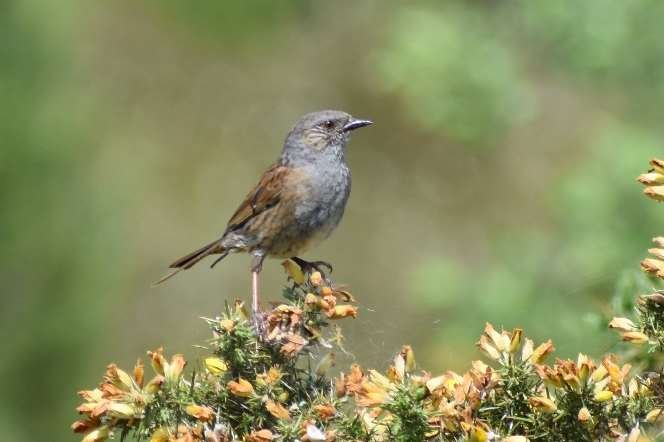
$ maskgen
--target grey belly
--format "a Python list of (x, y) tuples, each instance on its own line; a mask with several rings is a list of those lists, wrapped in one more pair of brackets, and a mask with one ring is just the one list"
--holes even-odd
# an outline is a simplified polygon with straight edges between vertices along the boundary
[(277, 257), (287, 258), (303, 253), (328, 237), (337, 226), (343, 214), (344, 204), (332, 204), (332, 205), (307, 208), (303, 208), (297, 213), (294, 221), (287, 226), (273, 238), (272, 244), (269, 246), (268, 254)]

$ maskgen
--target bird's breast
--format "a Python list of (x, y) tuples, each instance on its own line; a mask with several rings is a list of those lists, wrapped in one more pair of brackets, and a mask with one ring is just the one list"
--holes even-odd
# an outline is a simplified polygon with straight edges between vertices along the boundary
[(329, 236), (339, 223), (343, 215), (346, 203), (350, 193), (350, 172), (346, 165), (328, 169), (307, 170), (302, 176), (301, 180), (290, 194), (295, 196), (289, 205), (291, 210), (291, 219), (270, 241), (268, 253), (274, 256), (287, 257), (294, 256), (309, 249)]

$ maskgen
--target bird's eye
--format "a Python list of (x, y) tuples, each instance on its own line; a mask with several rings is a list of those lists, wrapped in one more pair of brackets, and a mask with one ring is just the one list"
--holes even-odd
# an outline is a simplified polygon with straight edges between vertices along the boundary
[(324, 122), (324, 127), (328, 129), (330, 129), (334, 128), (335, 125), (333, 121), (332, 120), (328, 120)]

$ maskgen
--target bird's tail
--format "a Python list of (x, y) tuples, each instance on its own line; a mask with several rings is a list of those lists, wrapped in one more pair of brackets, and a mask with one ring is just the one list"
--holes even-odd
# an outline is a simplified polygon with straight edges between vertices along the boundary
[(169, 279), (182, 270), (185, 270), (190, 268), (206, 257), (213, 254), (220, 254), (222, 255), (213, 265), (226, 256), (230, 252), (226, 248), (222, 246), (220, 240), (217, 240), (200, 248), (182, 257), (170, 264), (169, 268), (173, 269), (171, 272), (165, 275), (152, 285), (155, 286), (164, 282)]

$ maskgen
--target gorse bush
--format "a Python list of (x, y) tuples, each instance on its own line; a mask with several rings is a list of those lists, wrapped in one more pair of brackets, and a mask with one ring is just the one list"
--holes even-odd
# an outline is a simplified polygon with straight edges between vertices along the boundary
[[(130, 373), (110, 364), (98, 388), (78, 392), (85, 402), (77, 408), (84, 417), (71, 425), (75, 432), (84, 433), (83, 442), (130, 438), (155, 442), (184, 441), (463, 441), (590, 441), (603, 440), (644, 441), (657, 437), (664, 415), (664, 379), (660, 372), (639, 372), (613, 354), (594, 360), (582, 353), (576, 359), (547, 362), (555, 347), (550, 340), (537, 345), (519, 329), (498, 331), (488, 322), (477, 344), (487, 358), (471, 362), (466, 373), (447, 372), (436, 376), (418, 368), (412, 347), (404, 345), (385, 372), (353, 365), (336, 377), (329, 376), (337, 351), (343, 351), (343, 337), (336, 321), (358, 315), (352, 294), (333, 285), (318, 272), (305, 275), (293, 261), (283, 262), (290, 280), (282, 293), (284, 301), (264, 314), (259, 332), (240, 301), (226, 307), (223, 315), (205, 319), (213, 336), (203, 347), (210, 353), (196, 361), (187, 363), (181, 354), (167, 358), (162, 348), (148, 352), (153, 374), (149, 377), (140, 359)], [(632, 318), (616, 317), (608, 324), (636, 349), (629, 356), (638, 365), (644, 356), (661, 354), (664, 343), (664, 292), (655, 291), (638, 297)], [(638, 178), (646, 186), (645, 194), (659, 201), (664, 200), (664, 162), (652, 160), (653, 170)], [(646, 273), (664, 280), (664, 238), (654, 238), (657, 247), (648, 251), (655, 257), (643, 259), (641, 266)]]

